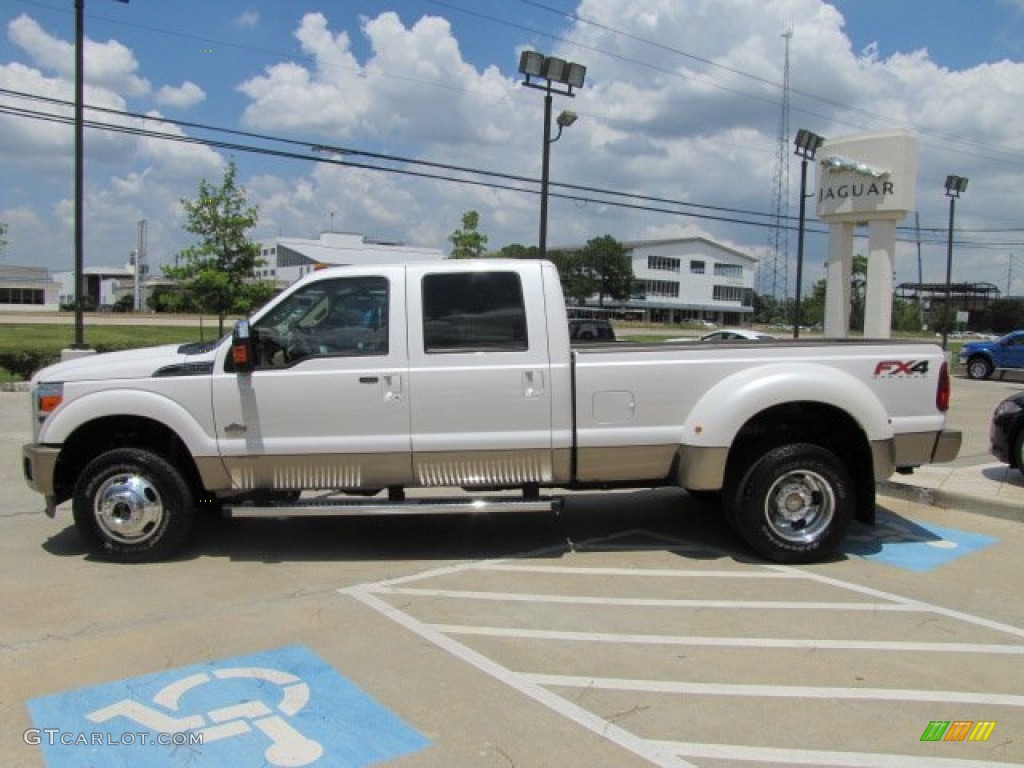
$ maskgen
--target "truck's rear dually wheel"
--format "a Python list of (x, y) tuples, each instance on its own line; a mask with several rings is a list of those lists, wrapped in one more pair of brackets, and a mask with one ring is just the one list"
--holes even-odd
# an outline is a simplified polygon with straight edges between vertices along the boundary
[(753, 549), (770, 560), (787, 563), (802, 563), (820, 560), (833, 552), (841, 542), (853, 513), (856, 500), (854, 486), (847, 467), (833, 452), (814, 444), (798, 443), (770, 449), (751, 464), (734, 489), (729, 489), (726, 513), (734, 527)]
[(75, 523), (92, 547), (117, 560), (136, 562), (155, 561), (167, 556), (181, 544), (191, 529), (195, 513), (193, 495), (187, 482), (175, 467), (158, 455), (146, 450), (129, 448), (112, 450), (95, 457), (83, 470), (75, 485), (72, 504)]

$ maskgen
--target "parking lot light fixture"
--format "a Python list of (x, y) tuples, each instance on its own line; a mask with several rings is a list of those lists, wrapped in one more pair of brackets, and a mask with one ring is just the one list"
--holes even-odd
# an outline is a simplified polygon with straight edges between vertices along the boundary
[(572, 125), (577, 119), (576, 112), (564, 111), (557, 118), (558, 133), (555, 137), (551, 137), (552, 94), (557, 94), (571, 97), (575, 96), (574, 90), (583, 87), (586, 73), (586, 66), (554, 57), (549, 57), (535, 51), (523, 51), (520, 56), (519, 71), (524, 77), (523, 86), (545, 91), (544, 132), (542, 151), (541, 206), (538, 250), (541, 258), (546, 258), (547, 222), (550, 152), (550, 145), (561, 137), (563, 129)]
[(942, 350), (947, 349), (950, 320), (951, 290), (955, 205), (956, 200), (967, 190), (968, 178), (952, 175), (948, 175), (945, 182), (945, 194), (949, 199), (949, 210), (946, 275), (945, 288), (944, 317), (942, 335)]
[(797, 263), (794, 309), (793, 332), (794, 339), (799, 338), (804, 250), (804, 240), (806, 216), (807, 184), (807, 171), (808, 161), (814, 161), (816, 152), (824, 142), (824, 138), (805, 129), (800, 129), (795, 138), (795, 154), (801, 158), (801, 173)]

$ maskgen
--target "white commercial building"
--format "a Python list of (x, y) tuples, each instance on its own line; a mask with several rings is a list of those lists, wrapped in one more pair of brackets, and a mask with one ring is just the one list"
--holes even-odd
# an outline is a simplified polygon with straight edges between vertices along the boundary
[(42, 267), (0, 265), (0, 309), (23, 311), (53, 311), (58, 309), (60, 285), (50, 277), (48, 270)]
[(702, 237), (627, 242), (622, 243), (631, 259), (634, 276), (632, 297), (625, 301), (610, 302), (606, 299), (605, 305), (647, 322), (677, 323), (704, 320), (720, 325), (741, 325), (749, 322), (753, 312), (752, 302), (757, 261), (754, 257)]
[(328, 266), (358, 265), (436, 260), (446, 258), (446, 254), (439, 249), (410, 246), (403, 243), (371, 239), (363, 235), (352, 233), (324, 232), (316, 239), (278, 237), (261, 243), (261, 255), (264, 265), (257, 269), (256, 276), (268, 280), (273, 280), (281, 286), (288, 285), (311, 271)]
[[(129, 263), (122, 267), (102, 266), (86, 266), (83, 271), (83, 292), (84, 310), (110, 309), (124, 297), (134, 298), (136, 291), (136, 269), (133, 256)], [(62, 305), (73, 306), (75, 297), (75, 275), (74, 270), (54, 273), (54, 279), (60, 284), (60, 301)], [(147, 274), (139, 277), (142, 284), (147, 284)], [(134, 300), (129, 307), (134, 306)]]

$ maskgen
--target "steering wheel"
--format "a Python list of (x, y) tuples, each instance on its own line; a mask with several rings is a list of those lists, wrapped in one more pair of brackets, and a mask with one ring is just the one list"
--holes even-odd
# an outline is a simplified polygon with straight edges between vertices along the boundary
[[(307, 330), (295, 327), (283, 331), (273, 327), (269, 326), (259, 329), (260, 359), (267, 365), (278, 366), (291, 363), (315, 353), (317, 347), (313, 342), (311, 333)], [(278, 363), (274, 362), (279, 354)]]
[(284, 339), (283, 352), (285, 361), (290, 363), (316, 354), (318, 349), (314, 339), (314, 334), (308, 330), (295, 325)]

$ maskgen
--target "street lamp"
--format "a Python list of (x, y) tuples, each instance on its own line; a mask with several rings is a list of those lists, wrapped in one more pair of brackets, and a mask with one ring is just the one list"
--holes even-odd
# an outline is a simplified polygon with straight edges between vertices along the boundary
[[(576, 112), (564, 111), (557, 118), (558, 131), (556, 137), (551, 138), (552, 93), (574, 97), (573, 89), (583, 87), (587, 67), (580, 64), (546, 56), (535, 51), (525, 51), (521, 54), (518, 72), (525, 76), (522, 84), (545, 92), (544, 129), (542, 165), (541, 202), (539, 242), (539, 258), (546, 258), (547, 220), (549, 177), (550, 145), (561, 137), (563, 129), (573, 124), (577, 118)], [(534, 78), (544, 82), (534, 82)], [(556, 83), (563, 88), (555, 88)]]
[[(83, 220), (84, 132), (83, 104), (84, 96), (84, 0), (75, 0), (75, 33), (76, 37), (75, 58), (75, 99), (74, 122), (75, 150), (74, 255), (74, 280), (75, 336), (72, 349), (85, 349), (82, 311), (84, 271), (83, 244)], [(126, 4), (130, 0), (116, 0)]]
[(799, 339), (803, 267), (805, 222), (806, 216), (806, 199), (807, 171), (808, 161), (814, 160), (816, 151), (823, 144), (823, 138), (805, 129), (799, 129), (794, 141), (795, 147), (795, 154), (801, 158), (801, 172), (800, 195), (798, 241), (797, 266), (794, 309), (793, 334), (794, 339)]
[(944, 319), (942, 335), (942, 349), (946, 351), (950, 318), (952, 265), (955, 206), (956, 199), (966, 190), (968, 183), (968, 178), (953, 175), (948, 175), (945, 182), (945, 195), (950, 198), (947, 251), (947, 264), (945, 288), (945, 302)]

